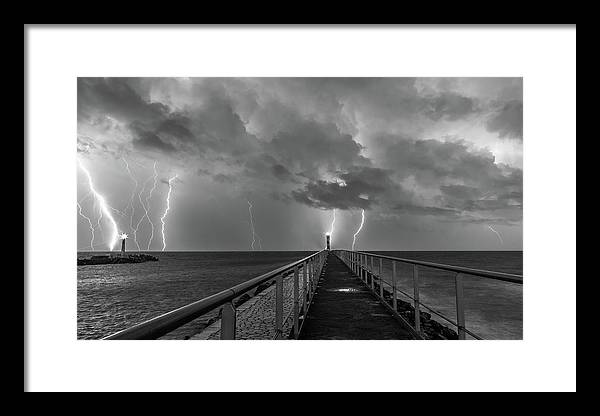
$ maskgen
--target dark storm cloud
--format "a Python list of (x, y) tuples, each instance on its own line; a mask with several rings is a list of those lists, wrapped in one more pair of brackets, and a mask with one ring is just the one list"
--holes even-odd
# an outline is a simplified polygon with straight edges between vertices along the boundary
[(523, 195), (520, 189), (522, 184), (518, 180), (511, 183), (509, 174), (507, 179), (497, 183), (497, 186), (489, 186), (483, 189), (495, 189), (487, 192), (477, 188), (460, 185), (449, 185), (440, 187), (443, 196), (440, 199), (443, 204), (464, 211), (474, 212), (477, 211), (495, 211), (507, 209), (522, 209), (522, 201)]
[(131, 80), (123, 78), (78, 78), (78, 112), (80, 117), (85, 117), (91, 115), (91, 113), (97, 114), (108, 115), (126, 122), (130, 122), (136, 120), (142, 122), (146, 122), (157, 119), (162, 119), (169, 111), (167, 106), (161, 103), (151, 103), (141, 97), (131, 86)]
[(259, 153), (257, 154), (250, 154), (245, 158), (237, 160), (237, 164), (244, 167), (242, 173), (245, 177), (258, 179), (261, 180), (270, 180), (284, 182), (297, 183), (296, 175), (277, 159), (269, 154), (265, 153)]
[(138, 124), (132, 124), (130, 128), (134, 136), (133, 143), (134, 147), (141, 149), (155, 150), (167, 153), (173, 152), (177, 149), (170, 143), (164, 141), (156, 134), (150, 131), (145, 130), (143, 127)]
[(334, 124), (325, 124), (307, 120), (298, 120), (276, 135), (265, 147), (267, 151), (278, 156), (285, 165), (301, 170), (308, 176), (316, 176), (310, 173), (321, 166), (329, 170), (345, 169), (354, 165), (366, 164), (370, 162), (360, 154), (363, 147), (348, 134), (342, 134)]
[(507, 180), (513, 171), (507, 174), (495, 162), (495, 156), (487, 150), (472, 150), (465, 141), (442, 141), (430, 139), (422, 140), (416, 140), (386, 136), (379, 139), (377, 144), (383, 152), (382, 156), (387, 167), (394, 170), (400, 178), (412, 177), (425, 185), (438, 184), (446, 179), (459, 180), (478, 184), (500, 182)]
[(444, 118), (454, 121), (465, 117), (477, 111), (475, 101), (471, 98), (454, 93), (449, 92), (445, 92), (428, 100), (425, 109), (425, 114), (433, 120), (438, 120)]
[(148, 85), (160, 87), (163, 82), (171, 83), (164, 79), (146, 79), (142, 81), (124, 78), (79, 78), (78, 83), (78, 110), (79, 118), (97, 126), (105, 122), (106, 117), (110, 117), (127, 127), (131, 133), (132, 144), (139, 150), (147, 149), (172, 154), (177, 151), (187, 154), (213, 152), (214, 157), (233, 157), (245, 155), (256, 148), (256, 139), (246, 131), (245, 124), (233, 108), (232, 104), (223, 87), (212, 82), (205, 86), (196, 86), (191, 90), (204, 100), (192, 106), (173, 107), (168, 99), (166, 103), (149, 100)]
[(505, 138), (514, 138), (523, 140), (523, 103), (519, 100), (513, 100), (508, 102), (500, 109), (493, 113), (487, 121), (486, 126), (490, 132), (497, 132), (500, 137)]
[(188, 141), (193, 139), (193, 135), (188, 127), (191, 123), (188, 117), (177, 115), (172, 117), (164, 120), (159, 123), (157, 130), (157, 134), (166, 134), (183, 141)]
[(284, 166), (280, 164), (274, 164), (271, 168), (273, 175), (277, 178), (283, 181), (288, 181), (293, 179), (293, 174)]
[(330, 108), (341, 108), (348, 104), (352, 107), (359, 106), (374, 117), (391, 120), (408, 117), (410, 118), (421, 113), (433, 120), (447, 119), (452, 121), (467, 117), (480, 111), (477, 99), (463, 95), (454, 91), (433, 91), (421, 92), (417, 86), (418, 78), (332, 78), (300, 79), (287, 86), (290, 88), (294, 87), (298, 94), (310, 93), (319, 97), (325, 97), (325, 101), (329, 103)]
[(477, 188), (471, 186), (459, 185), (455, 184), (453, 185), (443, 185), (439, 188), (443, 193), (445, 195), (452, 198), (463, 199), (469, 199), (481, 196), (482, 192)]
[[(424, 187), (439, 191), (440, 195), (435, 198), (440, 208), (439, 215), (447, 215), (444, 209), (467, 211), (489, 211), (505, 209), (520, 209), (522, 205), (522, 170), (497, 164), (493, 154), (485, 150), (472, 150), (465, 141), (444, 142), (436, 140), (421, 140), (399, 139), (387, 137), (379, 139), (378, 144), (384, 151), (384, 159), (387, 167), (393, 170), (399, 179), (412, 178)], [(423, 207), (423, 213), (434, 216), (436, 211)], [(417, 207), (409, 207), (416, 213)]]
[(212, 177), (215, 182), (226, 184), (230, 184), (235, 182), (235, 177), (226, 174), (220, 173), (218, 174), (217, 174)]
[(359, 167), (346, 172), (338, 172), (337, 181), (318, 180), (307, 183), (303, 188), (292, 191), (291, 195), (296, 201), (312, 207), (324, 209), (339, 209), (346, 210), (356, 208), (369, 209), (378, 202), (378, 197), (389, 192), (400, 191), (400, 187), (390, 179), (391, 172), (383, 169), (368, 167)]
[(227, 155), (239, 156), (245, 154), (249, 151), (254, 150), (256, 143), (255, 137), (248, 133), (244, 123), (240, 117), (233, 108), (231, 103), (223, 91), (218, 90), (216, 91), (209, 91), (204, 94), (209, 100), (205, 103), (197, 108), (189, 109), (186, 115), (194, 122), (191, 130), (195, 137), (196, 145), (204, 150), (208, 148), (214, 151), (223, 153)]
[(450, 217), (455, 218), (461, 216), (461, 211), (456, 209), (439, 207), (431, 206), (424, 206), (408, 204), (399, 204), (393, 207), (397, 212), (410, 214), (435, 216)]

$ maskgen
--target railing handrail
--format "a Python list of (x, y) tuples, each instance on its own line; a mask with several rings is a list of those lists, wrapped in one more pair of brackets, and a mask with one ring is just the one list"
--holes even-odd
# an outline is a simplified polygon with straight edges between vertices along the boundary
[(104, 340), (133, 339), (156, 339), (193, 320), (219, 307), (283, 273), (293, 270), (295, 267), (302, 268), (306, 262), (317, 256), (327, 250), (321, 250), (301, 259), (288, 264), (212, 295), (158, 316), (115, 333), (103, 338)]
[[(523, 276), (521, 275), (498, 272), (470, 268), (443, 264), (395, 257), (382, 255), (370, 252), (360, 251), (355, 251), (355, 253), (367, 255), (378, 258), (386, 259), (400, 262), (443, 270), (472, 275), (497, 280), (519, 284), (523, 284)], [(351, 250), (338, 250), (341, 251), (353, 252)]]

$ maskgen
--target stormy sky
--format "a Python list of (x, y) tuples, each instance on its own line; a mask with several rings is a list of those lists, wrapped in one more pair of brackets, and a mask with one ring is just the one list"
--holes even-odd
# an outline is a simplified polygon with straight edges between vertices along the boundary
[[(522, 250), (522, 199), (523, 111), (522, 78), (78, 78), (77, 148), (79, 164), (90, 172), (95, 190), (101, 194), (120, 232), (129, 233), (128, 248), (141, 249), (162, 250), (164, 221), (165, 250), (248, 250), (252, 248), (268, 250), (314, 250), (322, 248), (336, 210), (333, 248), (350, 248), (364, 208), (366, 222), (356, 240), (357, 250)], [(91, 226), (94, 231), (94, 249), (105, 251), (113, 225), (94, 193), (82, 168), (78, 169), (78, 249), (90, 250)], [(167, 216), (166, 212), (170, 178), (171, 191)]]

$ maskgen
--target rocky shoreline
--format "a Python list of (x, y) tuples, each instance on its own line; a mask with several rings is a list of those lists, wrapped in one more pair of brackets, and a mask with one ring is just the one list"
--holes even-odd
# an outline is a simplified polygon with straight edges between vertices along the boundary
[[(422, 334), (426, 340), (458, 340), (458, 336), (457, 332), (441, 324), (432, 318), (431, 314), (420, 310), (420, 321)], [(403, 300), (397, 299), (397, 312), (408, 322), (412, 324), (415, 320), (415, 310), (412, 304)], [(393, 305), (393, 294), (384, 288), (384, 299), (388, 305)], [(373, 283), (377, 294), (380, 291), (379, 282), (377, 280)]]
[[(246, 293), (237, 298), (233, 300), (233, 305), (237, 308), (258, 295), (262, 292), (275, 284), (275, 280), (271, 280), (273, 281), (266, 282), (256, 287), (252, 293), (252, 295)], [(189, 339), (198, 334), (202, 333), (205, 329), (221, 319), (222, 312), (222, 308), (219, 308), (218, 314), (215, 316), (203, 318), (198, 319), (196, 327), (197, 329), (194, 334), (188, 335), (183, 339)]]
[(158, 261), (157, 257), (148, 254), (142, 253), (132, 253), (134, 254), (120, 255), (96, 255), (89, 257), (77, 258), (77, 266), (93, 265), (116, 264), (141, 263), (151, 261)]

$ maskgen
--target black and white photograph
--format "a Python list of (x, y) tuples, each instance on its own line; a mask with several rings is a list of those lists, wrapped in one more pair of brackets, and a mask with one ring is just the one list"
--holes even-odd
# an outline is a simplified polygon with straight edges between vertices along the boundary
[(158, 338), (203, 340), (224, 339), (522, 339), (522, 207), (523, 79), (512, 78), (79, 78), (77, 123), (78, 191), (77, 257), (78, 339), (135, 339)]
[[(532, 28), (519, 36), (517, 28), (444, 29), (447, 37), (431, 28), (310, 28), (118, 27), (32, 27), (26, 28), (26, 164), (25, 391), (561, 391), (574, 389), (574, 353), (555, 366), (563, 381), (532, 382), (547, 361), (526, 358), (561, 332), (570, 349), (574, 339), (575, 268), (560, 249), (575, 249), (574, 147), (574, 59), (552, 69), (564, 77), (542, 77), (546, 49), (537, 60), (520, 51), (539, 41)], [(543, 33), (558, 52), (575, 57), (575, 26), (567, 26)], [(281, 385), (276, 380), (288, 379), (297, 356), (315, 360), (300, 379)], [(356, 383), (376, 370), (388, 375), (368, 387)], [(464, 40), (473, 38), (469, 31), (479, 30), (482, 56)], [(411, 39), (417, 42), (399, 57), (393, 47)], [(399, 371), (423, 373), (412, 380), (394, 381)], [(461, 56), (476, 63), (460, 70)], [(66, 380), (50, 381), (51, 373), (61, 372)], [(279, 48), (264, 41), (279, 34)], [(368, 367), (353, 372), (357, 359)], [(448, 381), (459, 371), (465, 381)], [(361, 72), (348, 68), (360, 61)]]

